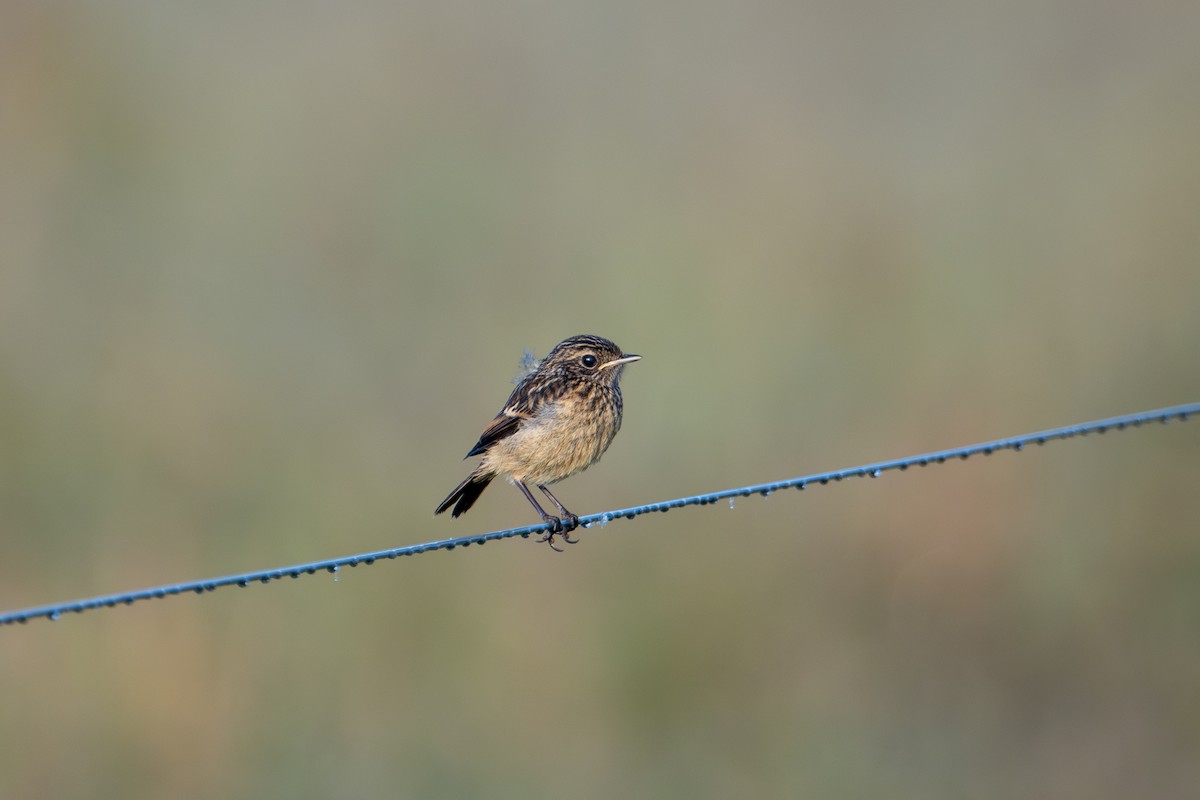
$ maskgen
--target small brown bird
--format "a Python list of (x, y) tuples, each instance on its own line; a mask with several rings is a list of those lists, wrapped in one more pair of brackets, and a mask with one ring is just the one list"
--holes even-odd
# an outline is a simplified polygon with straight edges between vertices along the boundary
[[(482, 455), (482, 460), (467, 478), (435, 509), (438, 515), (453, 506), (453, 518), (468, 511), (494, 477), (503, 476), (516, 485), (551, 528), (543, 538), (555, 551), (554, 538), (559, 533), (567, 543), (576, 543), (567, 534), (580, 524), (577, 516), (566, 509), (547, 487), (595, 464), (608, 447), (621, 426), (623, 405), (619, 382), (624, 366), (642, 358), (638, 355), (625, 355), (615, 343), (597, 336), (579, 334), (561, 342), (519, 382), (500, 413), (488, 425), (466, 457)], [(560, 512), (561, 518), (547, 513), (538, 503), (527, 484), (532, 484), (542, 491)]]

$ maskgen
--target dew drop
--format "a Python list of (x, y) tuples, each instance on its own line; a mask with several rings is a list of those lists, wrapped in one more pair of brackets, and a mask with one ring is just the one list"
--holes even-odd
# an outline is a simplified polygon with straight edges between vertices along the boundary
[(875, 469), (870, 473), (870, 477), (874, 478), (878, 478), (881, 474), (881, 470), (879, 469)]
[(61, 617), (61, 612), (57, 611), (54, 611), (49, 614), (47, 618), (51, 621), (58, 621)]
[(599, 523), (599, 527), (604, 528), (608, 523), (610, 519), (610, 515), (606, 513), (600, 517)]
[(729, 501), (729, 507), (731, 510), (735, 508), (735, 498), (730, 496)]

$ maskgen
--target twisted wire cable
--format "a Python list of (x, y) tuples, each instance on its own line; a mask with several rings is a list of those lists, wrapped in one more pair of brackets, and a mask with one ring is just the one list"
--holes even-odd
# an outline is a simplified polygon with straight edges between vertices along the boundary
[[(583, 516), (579, 519), (583, 527), (602, 527), (612, 520), (636, 518), (641, 515), (695, 505), (706, 506), (727, 499), (756, 495), (768, 496), (777, 491), (794, 488), (799, 490), (854, 478), (877, 478), (886, 472), (962, 460), (978, 454), (988, 455), (1005, 450), (1020, 451), (1030, 445), (1044, 445), (1048, 442), (1139, 427), (1151, 423), (1183, 421), (1200, 412), (1200, 402), (1196, 402), (1066, 426), (980, 443), (767, 483), (751, 485)], [(225, 586), (246, 586), (321, 572), (336, 573), (342, 568), (373, 564), (380, 560), (412, 556), (434, 551), (450, 550), (544, 532), (550, 527), (546, 522), (533, 525), (423, 543), (295, 565), (172, 584), (63, 602), (0, 613), (0, 625), (23, 624), (33, 619), (58, 620), (65, 614), (132, 604), (139, 601), (189, 593), (204, 594)]]

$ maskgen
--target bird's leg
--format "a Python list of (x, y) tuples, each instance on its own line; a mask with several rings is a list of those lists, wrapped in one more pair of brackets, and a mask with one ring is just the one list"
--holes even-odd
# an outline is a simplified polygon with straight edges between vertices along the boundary
[(556, 547), (554, 543), (554, 536), (563, 531), (564, 521), (547, 513), (539, 504), (523, 481), (513, 481), (538, 512), (544, 522), (550, 526), (548, 531), (537, 542), (547, 542), (552, 549), (562, 553), (561, 548)]
[(579, 518), (563, 506), (544, 484), (537, 484), (538, 488), (547, 496), (558, 509), (562, 516), (563, 529), (562, 534), (563, 539), (566, 543), (573, 544), (578, 543), (578, 539), (573, 540), (567, 535), (579, 525)]

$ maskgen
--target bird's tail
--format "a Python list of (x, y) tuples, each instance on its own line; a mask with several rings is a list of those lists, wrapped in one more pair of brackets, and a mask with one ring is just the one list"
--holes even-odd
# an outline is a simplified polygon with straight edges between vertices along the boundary
[(458, 517), (467, 511), (475, 502), (487, 487), (495, 475), (472, 472), (463, 482), (459, 484), (435, 510), (435, 515), (444, 512), (453, 505), (452, 517)]

